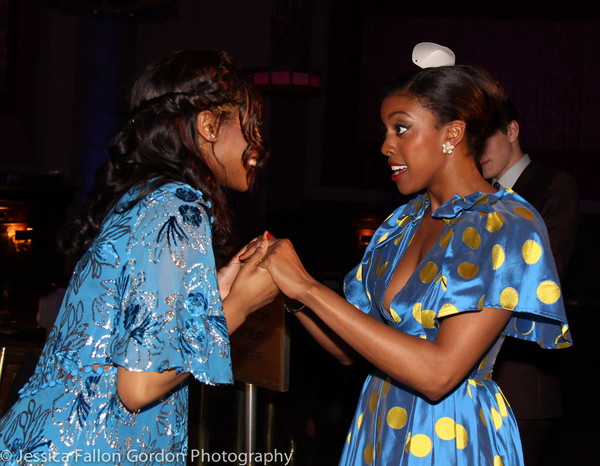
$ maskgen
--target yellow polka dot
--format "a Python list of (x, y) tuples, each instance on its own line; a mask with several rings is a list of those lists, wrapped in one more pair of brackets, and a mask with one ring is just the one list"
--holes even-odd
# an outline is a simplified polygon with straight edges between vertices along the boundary
[(496, 212), (489, 214), (487, 218), (485, 227), (488, 231), (493, 233), (501, 228), (502, 228), (504, 220), (503, 216)]
[(381, 455), (381, 443), (379, 440), (377, 443), (377, 457), (380, 457)]
[(478, 310), (482, 310), (483, 309), (485, 296), (484, 294), (480, 299), (478, 303)]
[(358, 418), (357, 421), (357, 430), (361, 430), (360, 429), (364, 415), (364, 413), (361, 413)]
[(500, 303), (503, 309), (510, 310), (514, 310), (517, 305), (519, 299), (518, 292), (514, 288), (508, 287), (501, 292), (500, 299)]
[(482, 360), (479, 366), (479, 369), (481, 369), (486, 366), (485, 365), (488, 359), (489, 355), (486, 354)]
[(405, 231), (403, 231), (399, 237), (394, 240), (394, 244), (397, 246), (399, 245), (405, 233)]
[(499, 455), (495, 455), (497, 456), (494, 456), (494, 461), (493, 466), (504, 466), (504, 464), (501, 457)]
[(411, 438), (412, 433), (410, 431), (407, 436), (405, 447), (405, 452), (409, 453), (409, 450)]
[(505, 254), (503, 249), (502, 246), (498, 245), (493, 246), (492, 253), (493, 269), (496, 270), (500, 268), (503, 264), (505, 260)]
[(431, 451), (432, 447), (432, 442), (430, 438), (426, 435), (422, 434), (417, 434), (411, 437), (410, 444), (410, 453), (418, 457), (424, 457), (428, 455)]
[(350, 445), (351, 439), (351, 437), (352, 433), (350, 432), (349, 431), (347, 438), (347, 444)]
[(492, 421), (496, 430), (498, 430), (502, 427), (503, 421), (502, 422), (502, 417), (498, 411), (494, 408), (492, 406), (491, 411), (491, 413)]
[(440, 318), (455, 314), (459, 312), (457, 307), (452, 304), (448, 303), (442, 306), (439, 311), (438, 316)]
[(421, 314), (421, 322), (422, 324), (425, 329), (431, 329), (435, 327), (435, 312), (431, 310), (424, 310)]
[(444, 248), (448, 246), (449, 245), (453, 235), (453, 231), (454, 230), (450, 229), (444, 233), (441, 238), (439, 242), (440, 247)]
[(389, 390), (391, 385), (391, 380), (389, 376), (385, 379), (382, 389), (381, 397), (384, 398)]
[(383, 234), (378, 241), (378, 245), (379, 244), (387, 239), (387, 238), (389, 234), (389, 232), (387, 232)]
[(364, 451), (364, 459), (367, 464), (370, 465), (373, 463), (375, 453), (373, 447), (371, 443), (366, 446), (366, 447)]
[(463, 233), (463, 242), (472, 249), (476, 249), (480, 247), (481, 243), (481, 238), (479, 234), (475, 228), (467, 227)]
[(376, 432), (379, 432), (381, 427), (381, 418), (379, 417), (377, 417), (377, 421)]
[(374, 413), (377, 407), (378, 402), (379, 400), (379, 396), (378, 392), (374, 392), (371, 396), (369, 402), (369, 408), (372, 413)]
[(542, 255), (542, 247), (536, 241), (532, 240), (527, 240), (523, 245), (522, 250), (522, 254), (524, 259), (527, 264), (532, 265), (538, 262)]
[(456, 445), (457, 449), (463, 449), (467, 446), (468, 442), (468, 435), (466, 430), (462, 425), (458, 424), (456, 424)]
[[(523, 335), (527, 335), (529, 334), (534, 330), (535, 326), (535, 322), (530, 322), (530, 327), (528, 328), (523, 328), (524, 326), (529, 325), (526, 321), (522, 321), (518, 319), (515, 316), (514, 321), (514, 327), (517, 332)], [(520, 327), (517, 326), (520, 325)]]
[(483, 194), (476, 202), (474, 205), (474, 206), (488, 203), (489, 199), (489, 198), (488, 194)]
[(422, 303), (417, 303), (413, 306), (412, 313), (413, 317), (418, 323), (422, 324), (421, 312), (422, 310)]
[(443, 291), (445, 292), (447, 289), (447, 277), (446, 277), (442, 275), (441, 280), (441, 286)]
[(529, 209), (521, 207), (516, 207), (514, 210), (515, 213), (520, 216), (528, 220), (532, 220), (534, 219), (534, 215)]
[(360, 282), (362, 281), (362, 263), (358, 268), (356, 275), (356, 279)]
[(370, 303), (371, 300), (371, 296), (369, 292), (367, 290), (366, 292), (367, 297)]
[(480, 408), (480, 413), (479, 411), (480, 418), (485, 427), (487, 427), (487, 423), (485, 419), (485, 415), (483, 409), (484, 408)]
[(508, 415), (508, 411), (505, 403), (504, 398), (501, 393), (496, 393), (496, 400), (498, 404), (500, 412), (501, 417), (507, 417)]
[(471, 389), (470, 385), (467, 385), (467, 390), (469, 395), (471, 399), (473, 398)]
[(402, 319), (401, 318), (396, 312), (394, 309), (390, 308), (390, 313), (394, 321), (394, 322), (398, 323), (401, 322)]
[(424, 203), (423, 200), (419, 200), (416, 204), (415, 209), (416, 212), (419, 212), (421, 209)]
[(420, 273), (420, 278), (423, 283), (428, 283), (434, 280), (438, 272), (438, 266), (433, 262), (429, 262), (425, 264)]
[(402, 227), (409, 223), (412, 219), (413, 218), (412, 215), (408, 215), (397, 221), (397, 225), (400, 227)]
[(405, 426), (407, 419), (407, 413), (405, 409), (401, 407), (395, 407), (390, 409), (387, 416), (387, 422), (389, 426), (393, 429), (400, 429)]
[(556, 302), (560, 298), (561, 294), (560, 288), (555, 282), (551, 281), (544, 281), (538, 286), (537, 291), (537, 296), (540, 301), (545, 304), (552, 304)]
[(455, 431), (456, 423), (452, 418), (448, 417), (442, 417), (436, 422), (435, 427), (435, 433), (443, 440), (453, 440), (455, 437)]
[(479, 266), (466, 262), (464, 262), (458, 266), (458, 272), (461, 277), (466, 279), (470, 279), (474, 278), (477, 274), (479, 270)]
[(382, 276), (387, 268), (389, 264), (389, 262), (385, 262), (381, 268), (380, 269), (378, 273), (378, 277), (380, 280)]

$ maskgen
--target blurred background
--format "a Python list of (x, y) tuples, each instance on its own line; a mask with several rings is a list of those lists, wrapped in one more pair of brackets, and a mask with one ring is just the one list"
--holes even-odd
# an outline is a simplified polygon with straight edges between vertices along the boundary
[[(378, 224), (407, 199), (398, 194), (379, 148), (383, 138), (379, 116), (380, 93), (387, 81), (418, 68), (411, 61), (412, 48), (419, 42), (434, 42), (452, 48), (459, 64), (481, 65), (504, 84), (520, 112), (522, 148), (534, 159), (571, 173), (579, 186), (581, 222), (574, 255), (563, 285), (575, 346), (556, 357), (563, 368), (566, 415), (547, 450), (547, 464), (596, 464), (590, 449), (599, 433), (591, 385), (584, 377), (595, 366), (592, 331), (599, 322), (600, 198), (596, 172), (600, 164), (600, 85), (600, 5), (597, 0), (383, 1), (319, 0), (0, 0), (0, 343), (3, 347), (40, 348), (46, 335), (35, 321), (40, 298), (66, 285), (74, 264), (56, 253), (55, 230), (81, 204), (92, 185), (94, 169), (104, 160), (107, 143), (123, 122), (125, 99), (136, 76), (147, 64), (175, 48), (224, 49), (254, 76), (265, 98), (263, 132), (271, 145), (271, 158), (254, 191), (246, 196), (231, 195), (237, 214), (240, 242), (267, 229), (278, 237), (291, 237), (310, 272), (338, 292), (344, 276), (356, 263)], [(261, 392), (265, 404), (276, 408), (278, 450), (295, 451), (294, 464), (336, 464), (365, 368), (345, 369), (330, 361), (292, 320), (292, 361), (289, 393)], [(209, 424), (210, 448), (232, 450), (228, 439), (235, 437), (237, 387), (209, 389), (213, 401)], [(316, 436), (308, 435), (304, 425), (312, 419), (316, 424)], [(192, 418), (190, 446), (197, 440)]]

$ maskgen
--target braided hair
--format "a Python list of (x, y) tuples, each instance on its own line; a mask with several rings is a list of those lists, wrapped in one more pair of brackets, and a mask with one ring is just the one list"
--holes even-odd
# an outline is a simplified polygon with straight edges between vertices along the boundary
[(134, 186), (140, 186), (137, 196), (125, 209), (130, 209), (151, 192), (171, 181), (183, 182), (203, 192), (204, 198), (212, 203), (214, 249), (218, 265), (230, 255), (232, 228), (225, 192), (211, 168), (211, 164), (220, 163), (214, 153), (200, 151), (200, 142), (197, 127), (197, 116), (203, 111), (210, 110), (216, 118), (216, 131), (223, 122), (238, 118), (247, 146), (242, 156), (244, 164), (253, 155), (257, 162), (253, 170), (248, 171), (248, 184), (252, 186), (258, 169), (263, 166), (268, 155), (268, 150), (258, 131), (261, 113), (260, 94), (248, 76), (236, 66), (232, 58), (224, 52), (186, 50), (174, 52), (148, 66), (135, 83), (130, 95), (128, 120), (108, 148), (109, 159), (95, 170), (95, 183), (77, 217), (65, 226), (58, 240), (59, 248), (65, 254), (74, 255), (83, 253), (90, 245), (99, 232), (103, 221), (117, 201)]

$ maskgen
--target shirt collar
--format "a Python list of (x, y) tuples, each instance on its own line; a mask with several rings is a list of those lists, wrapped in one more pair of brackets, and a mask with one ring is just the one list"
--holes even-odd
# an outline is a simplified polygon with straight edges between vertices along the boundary
[(493, 178), (492, 182), (498, 181), (502, 187), (512, 188), (525, 169), (529, 164), (531, 160), (528, 154), (524, 154), (524, 156), (511, 167), (498, 179)]

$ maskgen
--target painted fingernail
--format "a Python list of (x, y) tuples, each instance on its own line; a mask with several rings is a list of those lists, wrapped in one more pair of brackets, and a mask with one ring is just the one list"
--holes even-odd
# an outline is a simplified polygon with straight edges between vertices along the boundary
[(266, 239), (270, 240), (271, 238), (271, 236), (269, 232), (267, 230), (266, 235)]

